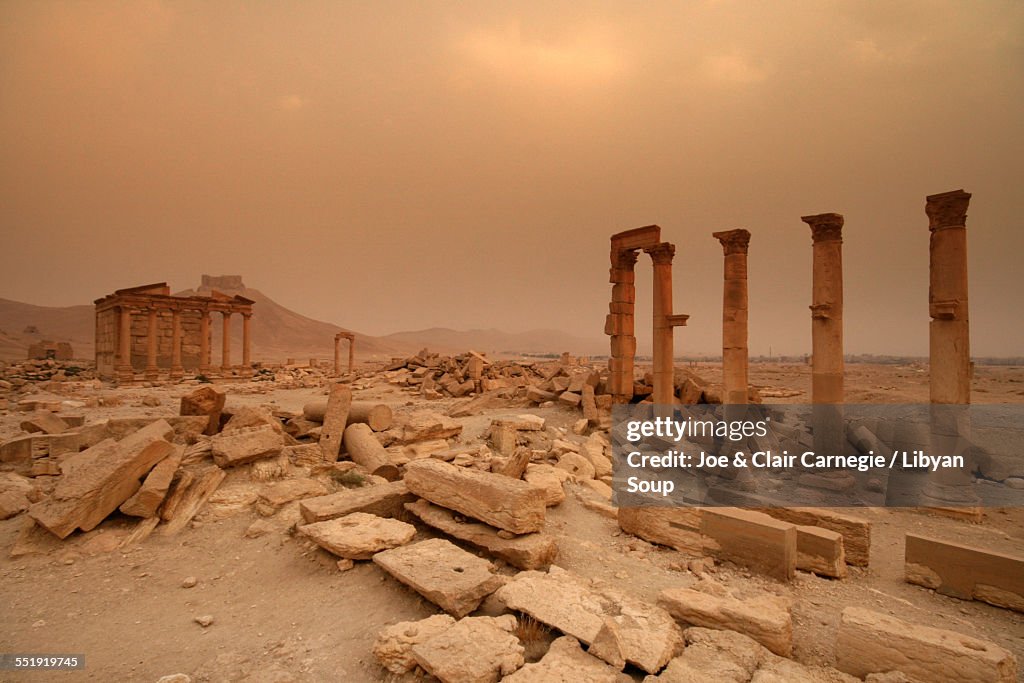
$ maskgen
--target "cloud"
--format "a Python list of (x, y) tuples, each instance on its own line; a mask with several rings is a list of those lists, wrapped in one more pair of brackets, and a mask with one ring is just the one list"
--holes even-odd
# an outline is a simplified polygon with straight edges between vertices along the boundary
[(524, 36), (520, 23), (516, 20), (499, 29), (473, 29), (457, 40), (460, 51), (468, 57), (471, 63), (510, 79), (566, 85), (581, 85), (603, 83), (618, 77), (625, 71), (626, 63), (624, 52), (616, 47), (608, 31), (590, 27), (575, 27), (559, 40), (544, 40)]

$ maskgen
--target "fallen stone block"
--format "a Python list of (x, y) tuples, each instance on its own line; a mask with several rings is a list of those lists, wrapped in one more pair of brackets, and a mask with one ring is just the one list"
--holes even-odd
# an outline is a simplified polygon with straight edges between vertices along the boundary
[(281, 421), (277, 418), (266, 408), (250, 406), (245, 406), (232, 410), (231, 416), (222, 428), (222, 434), (240, 430), (266, 426), (270, 426), (279, 433), (283, 433), (284, 429)]
[(475, 556), (443, 539), (432, 539), (418, 543), (376, 553), (372, 560), (399, 581), (414, 589), (424, 597), (454, 616), (461, 617), (475, 610), (483, 599), (495, 591), (502, 583), (502, 578), (492, 573), (492, 563)]
[(352, 389), (346, 385), (336, 383), (332, 385), (330, 389), (319, 442), (326, 461), (333, 462), (338, 459), (345, 431), (352, 402)]
[(284, 480), (270, 484), (264, 486), (258, 495), (258, 499), (261, 504), (273, 509), (278, 509), (296, 500), (326, 495), (328, 490), (325, 485), (316, 479), (304, 478), (293, 478)]
[[(701, 683), (705, 682), (742, 683), (750, 681), (763, 662), (774, 657), (767, 649), (746, 635), (732, 631), (709, 629), (701, 627), (692, 627), (685, 630), (686, 647), (680, 655), (674, 658), (658, 676), (649, 676), (644, 683)], [(777, 683), (790, 683), (784, 680)]]
[(31, 433), (57, 434), (66, 431), (69, 427), (68, 423), (63, 419), (52, 412), (45, 410), (41, 410), (36, 412), (21, 422), (20, 426), (23, 431)]
[(202, 433), (213, 436), (220, 428), (220, 416), (225, 404), (226, 395), (221, 391), (211, 386), (203, 386), (181, 398), (179, 414), (183, 416), (207, 416), (207, 425)]
[(558, 470), (552, 465), (530, 463), (526, 468), (523, 478), (526, 482), (542, 490), (544, 498), (545, 506), (549, 507), (558, 505), (565, 500), (566, 495), (563, 485), (563, 475), (568, 476), (568, 473), (563, 470)]
[(38, 500), (38, 491), (30, 480), (12, 472), (0, 473), (0, 520), (8, 519), (27, 510), (32, 501)]
[(539, 416), (531, 414), (522, 414), (511, 417), (497, 417), (492, 419), (491, 423), (491, 427), (500, 426), (508, 427), (517, 431), (540, 431), (544, 429), (546, 423), (545, 419)]
[(1014, 683), (1017, 679), (1017, 660), (1011, 653), (995, 644), (952, 631), (916, 625), (887, 615), (856, 607), (847, 607), (842, 613), (836, 647), (836, 667), (840, 670), (861, 678), (873, 673), (900, 671), (914, 681), (933, 683)]
[(555, 400), (559, 397), (556, 393), (543, 390), (536, 386), (528, 387), (526, 396), (531, 402), (539, 404)]
[(565, 391), (558, 396), (559, 403), (569, 407), (574, 408), (580, 405), (582, 398), (580, 394), (569, 391)]
[(215, 463), (220, 467), (230, 467), (250, 463), (258, 459), (276, 456), (280, 453), (284, 445), (282, 434), (276, 431), (270, 426), (243, 429), (225, 434), (218, 434), (211, 438), (212, 455)]
[(468, 521), (458, 521), (453, 513), (446, 509), (432, 504), (424, 500), (413, 503), (406, 503), (404, 507), (426, 524), (508, 563), (523, 570), (546, 568), (557, 557), (558, 547), (554, 537), (541, 533), (532, 533), (506, 538), (502, 537), (496, 529), (480, 522)]
[(843, 544), (843, 537), (840, 533), (819, 527), (796, 525), (796, 568), (823, 576), (835, 578), (845, 578), (847, 574), (847, 568)]
[(174, 416), (166, 418), (144, 417), (110, 418), (105, 424), (106, 438), (113, 438), (119, 440), (163, 418), (175, 431), (169, 440), (174, 443), (185, 444), (194, 443), (203, 432), (206, 425), (205, 419), (200, 416)]
[(394, 674), (404, 674), (410, 672), (418, 665), (412, 653), (412, 647), (441, 633), (456, 623), (454, 618), (446, 614), (437, 614), (418, 621), (401, 622), (384, 628), (379, 633), (373, 648), (373, 654), (383, 668)]
[[(620, 668), (628, 662), (650, 673), (656, 673), (683, 648), (682, 632), (669, 613), (660, 607), (648, 605), (631, 597), (607, 587), (597, 585), (556, 566), (552, 566), (547, 573), (534, 571), (520, 572), (497, 591), (494, 597), (508, 608), (523, 612), (544, 623), (591, 646), (592, 654)], [(601, 633), (610, 631), (607, 638)]]
[(495, 683), (518, 669), (524, 662), (524, 648), (512, 632), (516, 627), (516, 618), (510, 614), (497, 617), (466, 617), (431, 638), (412, 646), (412, 654), (423, 669), (444, 683)]
[(542, 490), (523, 481), (487, 472), (458, 467), (437, 460), (422, 460), (408, 463), (404, 481), (411, 492), (438, 505), (452, 509), (496, 527), (518, 534), (538, 531), (543, 527), (545, 511), (544, 495)]
[(171, 494), (169, 493), (165, 505), (166, 514), (160, 515), (168, 522), (163, 528), (164, 535), (173, 535), (179, 533), (188, 525), (224, 479), (227, 474), (223, 470), (213, 464), (197, 472), (188, 486), (179, 488), (180, 494), (174, 498), (175, 504), (172, 508), (166, 510)]
[(393, 519), (358, 512), (327, 521), (299, 526), (298, 530), (321, 547), (339, 557), (355, 560), (369, 560), (378, 552), (404, 545), (415, 537), (416, 529), (412, 525)]
[(705, 543), (700, 531), (701, 523), (701, 510), (696, 508), (682, 507), (664, 507), (647, 506), (643, 507), (619, 507), (617, 517), (620, 528), (624, 531), (647, 541), (672, 548), (691, 555), (704, 555)]
[(584, 651), (577, 639), (570, 636), (561, 636), (552, 642), (547, 652), (539, 662), (527, 664), (514, 673), (502, 679), (503, 683), (570, 683), (586, 681), (588, 683), (631, 683), (633, 679), (600, 659)]
[(324, 459), (322, 450), (318, 444), (300, 444), (292, 446), (285, 446), (282, 451), (293, 465), (301, 467), (312, 467), (329, 463)]
[(787, 657), (792, 655), (792, 627), (791, 606), (788, 600), (774, 595), (766, 594), (741, 600), (727, 594), (717, 595), (685, 588), (664, 589), (659, 596), (658, 604), (668, 611), (675, 619), (684, 624), (738, 632), (749, 636), (776, 654)]
[(386, 451), (369, 426), (362, 423), (354, 423), (345, 428), (343, 438), (344, 447), (351, 460), (359, 464), (368, 472), (392, 481), (398, 479), (400, 475), (397, 467), (390, 462)]
[(77, 528), (87, 531), (94, 528), (140, 488), (140, 480), (159, 462), (173, 451), (173, 446), (166, 440), (174, 432), (166, 421), (161, 420), (117, 442), (108, 439), (89, 449), (67, 457), (61, 465), (63, 474), (52, 495), (30, 507), (29, 514), (41, 526), (60, 538), (65, 538)]
[(868, 567), (870, 554), (871, 522), (833, 509), (821, 508), (765, 508), (763, 512), (777, 519), (798, 525), (815, 526), (840, 533), (843, 537), (845, 559), (848, 565)]
[(409, 492), (404, 480), (339, 491), (332, 494), (310, 498), (301, 501), (299, 505), (301, 515), (307, 523), (321, 522), (357, 512), (363, 512), (383, 517), (401, 517), (404, 510), (403, 505), (416, 499), (415, 495)]
[(734, 508), (706, 508), (701, 511), (701, 533), (705, 540), (705, 554), (710, 554), (718, 559), (731, 561), (782, 581), (790, 581), (794, 578), (796, 563), (796, 532), (795, 525), (777, 520), (762, 513)]
[(77, 433), (62, 433), (60, 434), (34, 434), (13, 438), (0, 445), (0, 462), (22, 463), (63, 454), (76, 452), (80, 449), (81, 439)]
[(567, 471), (578, 479), (593, 479), (596, 473), (594, 467), (588, 459), (578, 453), (570, 452), (565, 452), (559, 459), (555, 467)]
[(451, 438), (461, 433), (462, 425), (449, 417), (430, 411), (418, 411), (410, 415), (403, 429), (402, 438), (406, 443), (426, 440)]
[(119, 509), (123, 514), (145, 518), (155, 517), (159, 508), (166, 496), (176, 471), (181, 462), (184, 452), (184, 448), (180, 446), (175, 446), (174, 451), (155, 466), (146, 477), (139, 490), (124, 502)]
[(1024, 612), (1024, 557), (1004, 554), (907, 533), (905, 547), (905, 576), (907, 582), (935, 590), (942, 594), (966, 600), (979, 600), (996, 606)]

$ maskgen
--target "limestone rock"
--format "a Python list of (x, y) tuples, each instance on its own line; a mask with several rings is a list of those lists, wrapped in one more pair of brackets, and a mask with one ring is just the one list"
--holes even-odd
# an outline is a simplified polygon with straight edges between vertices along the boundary
[(887, 615), (856, 607), (847, 607), (842, 614), (836, 648), (836, 668), (858, 677), (890, 671), (901, 671), (913, 681), (973, 683), (989, 682), (1011, 683), (1017, 680), (1017, 660), (1011, 653), (995, 644), (952, 631), (916, 625)]
[(153, 466), (172, 452), (173, 447), (166, 439), (174, 432), (166, 421), (160, 420), (118, 442), (106, 440), (89, 449), (67, 457), (61, 465), (63, 475), (51, 496), (31, 506), (28, 513), (41, 526), (60, 538), (65, 538), (77, 528), (88, 531), (97, 525), (140, 488), (140, 479), (146, 475)]
[(492, 563), (475, 556), (443, 539), (432, 539), (414, 544), (380, 552), (373, 556), (373, 561), (398, 580), (414, 589), (426, 598), (454, 616), (461, 617), (475, 610), (484, 597), (494, 592), (502, 583), (502, 578), (492, 573)]
[(546, 568), (557, 556), (558, 547), (554, 537), (541, 533), (534, 533), (503, 538), (497, 530), (485, 524), (468, 520), (464, 522), (457, 520), (451, 511), (432, 504), (424, 500), (413, 503), (405, 503), (405, 508), (414, 514), (425, 523), (455, 538), (482, 550), (493, 556), (503, 560), (516, 567), (524, 570)]
[(432, 460), (421, 460), (409, 463), (406, 470), (405, 482), (411, 492), (438, 505), (452, 509), (499, 528), (519, 534), (537, 531), (543, 527), (545, 508), (543, 491), (525, 482), (496, 474), (457, 467), (443, 462)]
[(383, 517), (394, 517), (401, 516), (404, 510), (403, 505), (416, 499), (415, 495), (410, 493), (404, 481), (396, 481), (340, 491), (328, 495), (305, 499), (300, 502), (300, 512), (307, 523), (324, 521), (357, 512), (363, 512)]
[(156, 465), (147, 476), (139, 490), (122, 504), (119, 509), (124, 514), (146, 518), (154, 517), (160, 505), (166, 497), (175, 473), (184, 455), (184, 447), (176, 446), (172, 454), (168, 456)]
[(208, 417), (207, 426), (203, 433), (209, 435), (217, 434), (220, 424), (220, 415), (224, 407), (226, 396), (223, 392), (211, 386), (202, 386), (181, 399), (179, 414), (183, 416), (199, 415)]
[(411, 442), (427, 440), (449, 438), (460, 434), (462, 430), (462, 425), (449, 417), (430, 411), (418, 411), (410, 415), (403, 429), (402, 437), (405, 442)]
[(537, 663), (527, 664), (517, 671), (503, 679), (503, 683), (573, 683), (585, 681), (589, 683), (630, 683), (633, 679), (594, 656), (587, 653), (581, 648), (578, 640), (570, 636), (562, 636), (553, 641), (544, 657)]
[(308, 478), (297, 478), (285, 480), (271, 484), (265, 485), (259, 494), (259, 502), (272, 508), (279, 508), (293, 501), (309, 497), (326, 495), (327, 490), (324, 484), (317, 480)]
[(39, 410), (21, 422), (20, 426), (23, 431), (31, 433), (57, 434), (66, 431), (69, 426), (66, 421), (52, 412), (47, 410)]
[(300, 526), (298, 530), (323, 548), (340, 557), (355, 560), (369, 560), (378, 552), (400, 546), (409, 542), (415, 537), (416, 529), (412, 525), (393, 519), (358, 512), (327, 521)]
[(373, 648), (373, 654), (381, 665), (392, 674), (403, 674), (411, 671), (418, 665), (412, 653), (412, 647), (446, 630), (455, 624), (455, 618), (445, 614), (439, 614), (417, 621), (401, 622), (384, 628), (379, 633)]
[(227, 467), (250, 463), (258, 459), (275, 456), (279, 454), (284, 444), (282, 435), (270, 426), (263, 426), (252, 428), (246, 428), (231, 432), (216, 435), (211, 439), (212, 453), (214, 461), (219, 467)]
[(792, 652), (792, 627), (791, 606), (788, 600), (771, 594), (766, 594), (740, 600), (727, 593), (723, 595), (713, 595), (707, 592), (683, 588), (662, 590), (658, 601), (677, 621), (695, 626), (735, 631), (749, 636), (778, 655), (789, 657)]
[(558, 505), (565, 500), (566, 495), (563, 485), (563, 477), (558, 473), (567, 474), (564, 470), (558, 470), (552, 465), (531, 463), (527, 466), (523, 479), (528, 483), (542, 489), (546, 507)]
[(510, 614), (499, 617), (466, 617), (425, 641), (412, 646), (412, 653), (418, 663), (428, 672), (444, 683), (495, 683), (518, 669), (524, 662), (524, 648), (512, 632), (516, 626), (516, 618)]

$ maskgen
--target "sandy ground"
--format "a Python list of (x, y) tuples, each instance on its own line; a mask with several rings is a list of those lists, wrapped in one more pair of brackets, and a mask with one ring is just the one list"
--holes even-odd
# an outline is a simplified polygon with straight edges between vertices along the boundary
[[(395, 681), (375, 663), (370, 649), (381, 626), (428, 616), (439, 610), (367, 561), (347, 572), (339, 571), (332, 556), (289, 532), (297, 516), (295, 504), (267, 520), (274, 530), (255, 539), (244, 534), (258, 517), (252, 510), (218, 520), (201, 513), (193, 527), (174, 537), (156, 534), (128, 552), (115, 549), (134, 522), (116, 514), (96, 530), (44, 545), (42, 553), (13, 558), (0, 554), (0, 603), (3, 607), (0, 652), (85, 654), (86, 669), (74, 672), (0, 673), (1, 681), (155, 681), (166, 674), (185, 673), (200, 681)], [(992, 641), (1012, 651), (1024, 663), (1024, 614), (945, 597), (903, 581), (903, 537), (907, 531), (1024, 555), (1024, 510), (989, 510), (982, 525), (903, 510), (857, 510), (874, 523), (871, 568), (852, 570), (848, 580), (835, 581), (800, 572), (793, 584), (782, 584), (725, 564), (714, 567), (712, 577), (728, 586), (757, 587), (794, 598), (795, 658), (805, 663), (827, 665), (834, 662), (833, 646), (840, 610), (849, 605), (865, 606), (922, 624), (951, 629)], [(662, 588), (692, 584), (698, 577), (684, 569), (687, 556), (622, 534), (613, 520), (584, 507), (579, 500), (594, 493), (570, 483), (566, 502), (548, 511), (547, 531), (557, 536), (560, 554), (555, 563), (581, 575), (601, 579), (652, 603)], [(927, 373), (916, 367), (848, 365), (846, 370), (850, 402), (910, 402), (927, 400)], [(88, 409), (89, 421), (115, 416), (175, 415), (178, 398), (192, 387), (105, 389), (100, 394), (122, 396), (121, 407)], [(1024, 403), (1024, 368), (981, 368), (976, 371), (976, 402)], [(761, 387), (809, 391), (809, 367), (800, 365), (753, 365), (750, 382)], [(325, 392), (322, 388), (277, 390), (267, 394), (229, 394), (229, 405), (268, 404), (292, 411)], [(400, 416), (420, 400), (386, 385), (357, 393), (355, 398), (387, 401)], [(519, 406), (462, 419), (465, 442), (482, 433), (494, 415), (525, 412)], [(546, 418), (550, 427), (569, 427), (579, 414), (555, 407), (529, 410)], [(12, 548), (23, 522), (23, 515), (0, 523), (0, 549)], [(20, 413), (0, 415), (0, 438), (16, 434)], [(159, 396), (160, 406), (140, 406), (144, 395)], [(214, 623), (205, 629), (193, 620), (211, 614)], [(439, 410), (452, 401), (433, 401), (429, 406)], [(194, 587), (182, 586), (187, 576), (197, 579)], [(499, 571), (511, 575), (515, 570), (499, 564)], [(804, 402), (800, 395), (783, 402)], [(421, 539), (434, 535), (421, 528)]]

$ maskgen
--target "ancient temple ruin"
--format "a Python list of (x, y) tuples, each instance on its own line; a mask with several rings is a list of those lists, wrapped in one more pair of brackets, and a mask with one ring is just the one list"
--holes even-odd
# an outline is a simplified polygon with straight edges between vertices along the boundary
[(343, 339), (348, 341), (348, 367), (347, 372), (352, 373), (354, 366), (354, 343), (355, 341), (354, 334), (346, 332), (338, 332), (334, 338), (334, 361), (333, 372), (336, 376), (341, 374), (341, 350), (340, 346)]
[[(131, 383), (140, 375), (146, 381), (182, 378), (187, 371), (211, 377), (251, 376), (251, 342), (250, 325), (253, 301), (238, 295), (230, 296), (215, 290), (208, 296), (172, 296), (166, 282), (118, 290), (95, 301), (95, 352), (97, 375), (104, 379), (115, 379), (121, 383)], [(240, 366), (233, 365), (231, 358), (231, 319), (236, 313), (242, 317), (242, 357)], [(222, 315), (222, 351), (219, 365), (213, 366), (211, 354), (213, 332), (210, 318), (214, 312)]]

